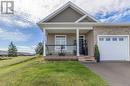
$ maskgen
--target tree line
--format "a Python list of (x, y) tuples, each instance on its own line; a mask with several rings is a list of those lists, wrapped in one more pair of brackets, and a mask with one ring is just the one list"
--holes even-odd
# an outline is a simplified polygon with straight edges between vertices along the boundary
[[(11, 57), (17, 57), (17, 50), (18, 52), (16, 45), (12, 42), (11, 41), (8, 47), (8, 56)], [(35, 50), (36, 54), (42, 55), (43, 53), (43, 46), (42, 42), (39, 42), (36, 47)]]

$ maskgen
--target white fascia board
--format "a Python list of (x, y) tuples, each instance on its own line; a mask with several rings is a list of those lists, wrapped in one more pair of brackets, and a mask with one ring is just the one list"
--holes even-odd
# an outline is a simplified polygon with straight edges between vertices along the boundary
[(83, 16), (74, 22), (77, 23), (79, 22), (88, 16), (86, 15)]
[(92, 16), (85, 11), (80, 8), (76, 5), (69, 1), (69, 2), (64, 5), (49, 15), (39, 22), (40, 23), (41, 23), (50, 19), (62, 12), (62, 11), (68, 7), (70, 7), (75, 10), (79, 13), (83, 15), (86, 15), (92, 19), (97, 22), (100, 22), (97, 20)]
[(77, 11), (81, 14), (85, 15), (86, 13), (86, 12), (76, 5), (73, 3), (71, 2), (69, 3), (71, 8)]
[(69, 7), (70, 7), (75, 10), (81, 14), (84, 14), (85, 16), (85, 11), (84, 11), (77, 6), (71, 2), (70, 1), (64, 5), (49, 15), (39, 22), (40, 23), (41, 23), (52, 18), (60, 13), (65, 9)]
[(69, 22), (57, 22), (51, 23), (53, 22), (49, 23), (40, 23), (37, 25), (44, 26), (54, 26), (52, 25), (57, 26), (67, 25), (74, 26), (79, 26), (77, 25), (82, 26), (130, 26), (130, 23), (104, 23), (98, 22), (100, 23), (96, 22), (81, 22), (77, 23)]
[[(85, 11), (77, 6), (71, 2), (70, 1), (71, 6), (76, 8), (76, 10), (78, 10), (83, 13), (85, 14), (83, 15), (87, 15), (86, 18), (88, 16), (89, 17), (95, 21), (97, 22), (101, 22), (100, 21), (96, 19), (96, 18), (89, 14)], [(82, 17), (81, 16), (81, 18), (82, 18)], [(84, 18), (83, 17), (83, 19), (84, 19)]]
[(90, 18), (97, 22), (101, 22), (98, 20), (94, 17), (86, 12), (86, 15)]
[(61, 12), (68, 7), (68, 3), (66, 3), (66, 4), (59, 8), (53, 12), (49, 14), (49, 15), (39, 22), (40, 23), (41, 23), (47, 20), (52, 18), (57, 15)]
[(61, 7), (49, 14), (49, 15), (39, 22), (40, 23), (41, 23), (52, 18), (57, 15), (61, 12), (68, 7), (69, 7), (70, 3), (71, 2), (69, 2), (65, 4)]
[(82, 27), (78, 26), (80, 27), (45, 27), (42, 29), (51, 30), (56, 30), (54, 29), (59, 30), (76, 30), (78, 28), (81, 30), (92, 30), (94, 28), (92, 27)]

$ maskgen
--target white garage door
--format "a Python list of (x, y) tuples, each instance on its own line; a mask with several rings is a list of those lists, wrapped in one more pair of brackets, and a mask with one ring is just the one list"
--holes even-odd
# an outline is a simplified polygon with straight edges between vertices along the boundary
[(129, 43), (128, 45), (129, 41), (128, 36), (111, 36), (107, 35), (109, 36), (98, 36), (98, 45), (100, 53), (100, 56), (101, 60), (129, 60)]

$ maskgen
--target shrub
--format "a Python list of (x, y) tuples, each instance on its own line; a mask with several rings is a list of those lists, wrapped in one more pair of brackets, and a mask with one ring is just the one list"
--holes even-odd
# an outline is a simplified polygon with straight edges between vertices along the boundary
[(99, 49), (97, 45), (95, 45), (95, 47), (94, 56), (97, 62), (100, 62), (100, 54)]

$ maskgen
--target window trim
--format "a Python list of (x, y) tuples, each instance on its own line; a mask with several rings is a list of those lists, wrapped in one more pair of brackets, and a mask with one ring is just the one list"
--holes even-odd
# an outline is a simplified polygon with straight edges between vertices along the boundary
[[(64, 36), (65, 38), (65, 46), (67, 43), (67, 35), (55, 35), (55, 44), (56, 45), (56, 37), (59, 36)], [(56, 51), (60, 50), (56, 48), (57, 47), (55, 46), (55, 49)], [(66, 48), (62, 50), (67, 50), (67, 46), (64, 47)]]

